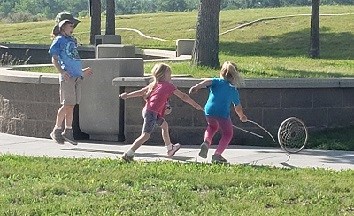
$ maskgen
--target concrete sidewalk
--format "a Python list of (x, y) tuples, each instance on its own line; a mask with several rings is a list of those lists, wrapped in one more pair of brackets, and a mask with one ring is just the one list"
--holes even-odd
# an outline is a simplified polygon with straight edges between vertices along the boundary
[[(262, 165), (286, 168), (322, 168), (336, 170), (354, 169), (354, 151), (348, 151), (304, 150), (296, 154), (289, 155), (279, 148), (271, 148), (248, 146), (236, 146), (232, 145), (224, 152), (223, 156), (232, 164), (239, 164)], [(45, 139), (12, 135), (3, 133), (0, 133), (0, 155), (6, 154), (32, 156), (63, 157), (73, 157), (77, 158), (81, 157), (90, 158), (110, 158), (115, 159), (121, 157), (125, 150), (129, 149), (129, 145), (123, 143), (111, 142), (86, 141), (80, 142), (76, 147), (68, 143), (60, 145), (49, 139)], [(172, 159), (166, 157), (166, 149), (161, 145), (156, 146), (144, 145), (137, 151), (135, 160), (151, 161), (168, 160), (186, 162), (201, 162), (210, 163), (211, 157), (215, 149), (210, 149), (208, 159), (198, 158), (199, 146), (191, 146), (183, 145)]]

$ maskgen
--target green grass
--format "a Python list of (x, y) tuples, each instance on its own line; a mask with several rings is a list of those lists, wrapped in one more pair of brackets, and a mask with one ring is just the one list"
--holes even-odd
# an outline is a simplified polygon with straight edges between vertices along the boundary
[[(350, 77), (354, 77), (354, 60), (315, 60), (307, 58), (281, 58), (259, 57), (253, 57), (250, 63), (251, 59), (246, 57), (229, 57), (228, 59), (238, 64), (242, 73), (245, 78), (327, 78)], [(213, 69), (205, 67), (199, 67), (191, 66), (189, 62), (166, 62), (172, 66), (173, 74), (189, 74), (194, 77), (197, 78), (211, 77), (218, 76), (218, 69)], [(52, 67), (32, 67), (28, 68), (19, 68), (19, 70), (23, 70), (35, 72), (57, 73), (57, 71)], [(149, 73), (154, 63), (144, 63), (144, 68), (145, 72)]]
[[(290, 78), (301, 77), (320, 78), (343, 77), (354, 77), (354, 54), (353, 50), (354, 38), (354, 6), (320, 6), (320, 14), (327, 14), (352, 13), (344, 16), (320, 16), (320, 59), (312, 59), (308, 57), (310, 41), (310, 16), (300, 16), (263, 21), (244, 28), (233, 31), (220, 37), (220, 63), (228, 60), (237, 63), (246, 78), (272, 78), (285, 77)], [(145, 38), (140, 36), (136, 33), (129, 31), (117, 30), (117, 34), (122, 35), (122, 42), (126, 44), (133, 44), (138, 47), (145, 48), (175, 49), (175, 40), (182, 38), (194, 38), (197, 16), (196, 12), (160, 13), (116, 16), (116, 28), (135, 28), (147, 35), (168, 40), (163, 42)], [(0, 42), (43, 44), (51, 44), (50, 33), (55, 21), (45, 21), (33, 23), (0, 24), (1, 31)], [(302, 14), (311, 14), (311, 7), (288, 7), (284, 8), (252, 9), (220, 11), (220, 33), (244, 23), (268, 17)], [(190, 74), (195, 77), (212, 77), (218, 75), (218, 70), (191, 67), (189, 62), (182, 63), (171, 63), (174, 74)], [(89, 18), (81, 18), (82, 22), (78, 26), (75, 34), (81, 43), (88, 45), (90, 22)], [(145, 65), (145, 71), (149, 71), (152, 65)], [(102, 27), (106, 26), (102, 17)]]
[(307, 148), (317, 149), (336, 150), (347, 150), (354, 151), (354, 126), (350, 126), (352, 127), (342, 128), (330, 129), (323, 131), (313, 133), (312, 132), (310, 138), (309, 136), (309, 141), (307, 145)]
[(130, 163), (124, 163), (119, 160), (105, 159), (70, 159), (23, 157), (2, 155), (0, 159), (0, 215), (7, 215), (352, 215), (354, 211), (354, 193), (353, 170), (336, 172), (322, 169), (287, 169), (233, 165), (228, 166), (190, 163), (159, 162), (147, 163), (138, 162)]

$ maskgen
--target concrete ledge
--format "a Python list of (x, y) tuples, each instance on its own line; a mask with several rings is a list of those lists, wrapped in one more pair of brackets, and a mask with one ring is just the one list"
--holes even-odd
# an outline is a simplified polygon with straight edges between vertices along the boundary
[[(21, 71), (9, 68), (0, 68), (0, 81), (5, 82), (23, 83), (40, 84), (58, 84), (58, 74), (52, 73), (54, 74), (33, 72)], [(53, 70), (55, 70), (54, 67)]]
[(143, 51), (144, 55), (151, 57), (151, 59), (147, 59), (143, 61), (146, 62), (154, 62), (158, 61), (160, 62), (165, 60), (166, 61), (188, 61), (191, 59), (191, 55), (185, 55), (177, 56), (176, 58), (176, 51), (165, 50), (151, 49), (144, 49)]
[[(287, 79), (245, 79), (245, 86), (240, 88), (246, 88), (256, 89), (263, 88), (272, 88), (276, 89), (283, 88), (319, 88), (342, 88), (354, 87), (354, 78), (343, 78), (321, 79), (297, 78), (299, 79), (291, 78)], [(118, 77), (112, 80), (112, 84), (118, 86), (144, 86), (149, 83), (150, 77)], [(173, 78), (172, 80), (174, 84), (180, 87), (190, 87), (196, 84), (201, 81), (201, 79), (191, 78)]]

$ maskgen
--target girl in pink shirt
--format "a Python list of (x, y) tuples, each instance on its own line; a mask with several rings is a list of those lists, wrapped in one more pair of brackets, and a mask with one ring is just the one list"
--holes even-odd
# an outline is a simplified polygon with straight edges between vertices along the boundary
[(178, 88), (171, 83), (171, 68), (166, 64), (161, 63), (155, 65), (152, 70), (153, 82), (147, 86), (139, 90), (128, 93), (124, 92), (118, 96), (123, 99), (138, 97), (144, 97), (146, 101), (142, 114), (144, 121), (141, 134), (134, 142), (128, 151), (123, 154), (122, 159), (126, 161), (132, 161), (136, 150), (151, 137), (150, 135), (156, 125), (160, 126), (162, 130), (162, 135), (167, 151), (167, 156), (172, 157), (180, 148), (180, 144), (172, 144), (170, 139), (168, 125), (164, 117), (169, 97), (175, 95), (198, 110), (202, 110), (204, 109), (186, 94), (177, 89)]

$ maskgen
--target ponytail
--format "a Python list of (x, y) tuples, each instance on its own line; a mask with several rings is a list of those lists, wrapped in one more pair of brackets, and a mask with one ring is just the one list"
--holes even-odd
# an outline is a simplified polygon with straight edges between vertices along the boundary
[(236, 64), (228, 61), (226, 61), (222, 66), (220, 73), (222, 77), (233, 85), (239, 87), (244, 85), (244, 81), (240, 73), (237, 68)]
[(171, 71), (171, 69), (169, 65), (162, 63), (158, 64), (157, 64), (151, 69), (152, 77), (153, 81), (148, 85), (148, 90), (145, 95), (144, 98), (147, 99), (150, 95), (154, 89), (156, 85), (159, 81), (162, 81), (165, 77), (165, 73), (169, 71)]

